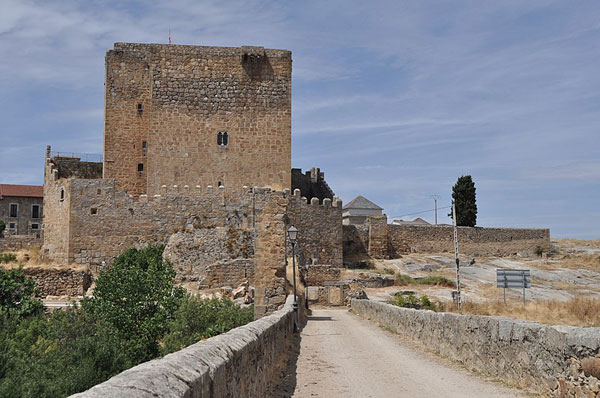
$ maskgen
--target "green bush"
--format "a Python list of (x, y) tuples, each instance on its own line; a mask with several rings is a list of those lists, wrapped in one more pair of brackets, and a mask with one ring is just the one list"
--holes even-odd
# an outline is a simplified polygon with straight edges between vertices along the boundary
[(184, 290), (174, 285), (175, 272), (170, 264), (162, 260), (162, 246), (152, 246), (141, 250), (131, 249), (116, 258), (112, 266), (98, 276), (93, 298), (83, 300), (80, 307), (73, 307), (47, 314), (42, 311), (43, 305), (36, 297), (34, 282), (24, 276), (22, 269), (0, 270), (0, 397), (64, 397), (87, 389), (139, 363), (182, 348), (199, 340), (213, 336), (253, 320), (253, 309), (241, 309), (229, 300), (201, 300), (187, 296)]
[(0, 268), (0, 313), (4, 313), (8, 316), (13, 316), (20, 318), (38, 314), (43, 310), (43, 304), (39, 298), (39, 294), (35, 286), (35, 282), (26, 276), (21, 268), (6, 270)]
[(15, 262), (17, 261), (17, 257), (16, 254), (12, 253), (0, 253), (0, 263), (6, 263)]
[(455, 287), (456, 283), (450, 279), (440, 276), (431, 276), (420, 278), (414, 278), (404, 274), (400, 273), (396, 273), (396, 285), (403, 286), (416, 284), (421, 285), (429, 285), (451, 287)]
[(153, 358), (159, 355), (159, 339), (167, 333), (169, 322), (172, 321), (185, 295), (184, 289), (174, 285), (175, 272), (170, 263), (162, 259), (163, 246), (150, 246), (141, 250), (131, 248), (115, 259), (111, 267), (100, 273), (97, 279), (93, 297), (82, 302), (82, 308), (96, 315), (101, 323), (121, 341), (121, 347), (134, 362), (139, 363)]
[(253, 320), (253, 307), (246, 308), (242, 308), (238, 306), (229, 299), (207, 299), (203, 300), (198, 298), (189, 296), (185, 298), (175, 315), (174, 319), (169, 326), (170, 331), (163, 340), (164, 344), (160, 353), (165, 354), (179, 350), (196, 342), (228, 331), (232, 329), (245, 324)]
[(416, 279), (415, 278), (415, 283), (425, 285), (430, 285), (450, 287), (456, 287), (456, 283), (453, 281), (447, 278), (439, 276), (429, 276), (431, 277), (427, 277)]
[(418, 309), (425, 309), (429, 310), (436, 311), (436, 305), (425, 295), (419, 298), (412, 294), (406, 295), (401, 294), (403, 293), (397, 293), (392, 302), (392, 304), (400, 307)]

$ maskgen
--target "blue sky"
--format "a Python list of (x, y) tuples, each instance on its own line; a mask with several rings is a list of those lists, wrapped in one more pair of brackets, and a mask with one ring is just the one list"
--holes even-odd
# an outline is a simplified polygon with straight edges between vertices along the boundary
[[(0, 183), (41, 184), (45, 144), (59, 151), (94, 153), (102, 152), (104, 55), (114, 42), (167, 42), (169, 27), (175, 43), (230, 46), (253, 45), (293, 50), (293, 166), (305, 169), (316, 166), (325, 171), (328, 183), (346, 203), (360, 193), (384, 207), (389, 217), (433, 209), (432, 194), (440, 195), (439, 206), (449, 205), (452, 185), (461, 174), (472, 174), (477, 188), (480, 226), (523, 227), (549, 227), (553, 236), (600, 240), (600, 3), (596, 1), (335, 1), (206, 1), (180, 0), (158, 1), (0, 1)], [(439, 222), (449, 222), (446, 211), (440, 211)], [(420, 215), (431, 221), (433, 212)]]

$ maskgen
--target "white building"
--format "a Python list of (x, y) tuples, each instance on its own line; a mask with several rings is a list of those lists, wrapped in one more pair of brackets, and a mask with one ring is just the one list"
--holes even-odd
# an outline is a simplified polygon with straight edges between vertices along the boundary
[(368, 216), (377, 215), (382, 215), (383, 209), (363, 196), (359, 195), (343, 207), (342, 220), (343, 218), (343, 225), (349, 225), (364, 224)]

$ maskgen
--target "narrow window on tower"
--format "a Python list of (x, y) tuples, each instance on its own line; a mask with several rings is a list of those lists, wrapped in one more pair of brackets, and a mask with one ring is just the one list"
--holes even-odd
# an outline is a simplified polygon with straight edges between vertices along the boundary
[(217, 139), (217, 144), (220, 146), (224, 145), (223, 144), (223, 134), (222, 132), (218, 132)]
[(148, 142), (144, 141), (142, 143), (142, 155), (145, 156), (147, 155), (147, 143)]
[(228, 134), (229, 133), (225, 132), (223, 134), (223, 145), (226, 146), (228, 145)]
[(143, 105), (140, 103), (138, 103), (137, 106), (137, 111), (139, 116), (141, 116), (143, 112)]
[(144, 173), (144, 165), (143, 163), (139, 163), (137, 167), (138, 175), (139, 177), (143, 177)]

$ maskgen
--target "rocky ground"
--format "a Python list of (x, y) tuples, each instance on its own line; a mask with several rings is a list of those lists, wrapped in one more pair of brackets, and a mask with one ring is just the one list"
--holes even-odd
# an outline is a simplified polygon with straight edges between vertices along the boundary
[[(503, 290), (496, 288), (496, 269), (531, 269), (532, 287), (526, 290), (526, 299), (531, 300), (552, 300), (565, 301), (577, 296), (584, 296), (600, 298), (600, 241), (554, 240), (550, 252), (543, 253), (541, 257), (483, 258), (461, 257), (461, 280), (464, 298), (473, 301), (500, 300), (503, 296)], [(443, 276), (455, 281), (456, 275), (455, 261), (453, 253), (442, 253), (438, 254), (409, 254), (397, 259), (377, 261), (373, 262), (374, 268), (370, 272), (392, 275), (400, 273), (416, 278), (431, 276)], [(442, 301), (450, 301), (453, 288), (421, 285), (412, 285), (403, 287), (395, 286), (377, 289), (366, 289), (370, 299), (387, 300), (400, 290), (413, 290)], [(519, 299), (522, 293), (521, 289), (507, 289), (507, 298), (512, 299)], [(366, 270), (351, 270), (356, 273)]]

